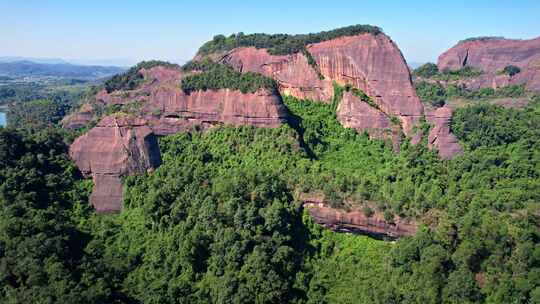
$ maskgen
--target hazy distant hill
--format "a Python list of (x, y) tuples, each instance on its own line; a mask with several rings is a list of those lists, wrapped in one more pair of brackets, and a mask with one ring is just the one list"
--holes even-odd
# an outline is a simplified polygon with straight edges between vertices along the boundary
[(0, 62), (0, 76), (16, 77), (39, 76), (48, 76), (72, 78), (79, 78), (92, 79), (106, 77), (123, 72), (125, 68), (113, 66), (90, 66), (76, 65), (64, 63), (57, 63), (53, 64), (39, 63), (24, 60), (26, 61), (4, 62)]

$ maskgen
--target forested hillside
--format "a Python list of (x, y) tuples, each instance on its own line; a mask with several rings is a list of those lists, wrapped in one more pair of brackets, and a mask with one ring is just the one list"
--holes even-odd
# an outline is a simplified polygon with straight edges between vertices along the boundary
[[(125, 205), (122, 214), (97, 216), (86, 203), (91, 181), (82, 179), (68, 157), (65, 141), (55, 128), (31, 130), (0, 129), (0, 303), (459, 303), (535, 303), (540, 301), (540, 212), (540, 106), (538, 98), (522, 111), (482, 103), (455, 111), (452, 129), (465, 147), (465, 154), (450, 161), (442, 161), (422, 143), (415, 146), (403, 143), (399, 153), (394, 153), (390, 144), (342, 127), (335, 117), (335, 104), (312, 103), (288, 97), (284, 101), (292, 116), (288, 124), (276, 129), (222, 126), (204, 132), (197, 129), (159, 139), (164, 163), (155, 172), (126, 178)], [(334, 207), (339, 207), (348, 202), (415, 219), (422, 224), (417, 235), (393, 242), (379, 241), (363, 236), (335, 233), (314, 224), (302, 208), (298, 194), (322, 191)]]

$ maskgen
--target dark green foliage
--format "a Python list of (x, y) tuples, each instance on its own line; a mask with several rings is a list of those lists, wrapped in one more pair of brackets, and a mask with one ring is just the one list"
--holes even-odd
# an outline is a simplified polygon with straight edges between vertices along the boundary
[(133, 90), (144, 80), (142, 75), (139, 71), (144, 68), (145, 69), (149, 69), (156, 66), (162, 66), (170, 68), (180, 68), (179, 65), (161, 61), (151, 60), (153, 61), (145, 61), (141, 62), (134, 66), (124, 73), (115, 75), (110, 79), (105, 82), (104, 87), (108, 93), (118, 90)]
[(465, 78), (472, 78), (480, 76), (483, 72), (480, 70), (476, 68), (468, 66), (463, 67), (463, 68), (455, 70), (444, 70), (438, 74), (431, 77), (439, 80), (448, 81), (464, 79)]
[(506, 39), (502, 36), (481, 36), (479, 37), (473, 37), (462, 40), (458, 42), (458, 44), (466, 42), (475, 41), (484, 41), (495, 40)]
[(307, 59), (308, 63), (314, 70), (317, 74), (320, 80), (324, 80), (325, 76), (321, 73), (320, 69), (315, 60), (309, 51), (308, 51), (304, 48), (303, 50), (302, 48), (302, 53)]
[(277, 84), (273, 79), (257, 73), (249, 72), (244, 73), (238, 72), (228, 65), (218, 64), (214, 64), (207, 62), (201, 63), (192, 63), (184, 69), (194, 69), (203, 71), (204, 72), (189, 75), (183, 78), (181, 85), (183, 91), (187, 93), (200, 90), (213, 90), (224, 89), (239, 90), (243, 93), (253, 93), (260, 89), (277, 90)]
[(454, 117), (452, 125), (452, 130), (454, 134), (465, 141), (471, 148), (475, 149), (482, 146), (489, 147), (511, 144), (521, 141), (530, 141), (540, 136), (540, 119), (537, 112), (536, 114), (532, 107), (525, 110), (507, 109), (499, 106), (483, 104), (476, 105), (459, 109), (454, 113)]
[(509, 75), (511, 77), (521, 72), (521, 69), (518, 67), (513, 65), (509, 65), (505, 67), (502, 72), (505, 74)]
[(6, 105), (26, 102), (39, 99), (45, 99), (54, 100), (57, 102), (72, 104), (76, 104), (87, 92), (90, 89), (86, 87), (67, 87), (52, 85), (51, 86), (32, 83), (25, 84), (4, 85), (0, 86), (0, 105)]
[(453, 98), (462, 98), (472, 100), (484, 100), (496, 98), (513, 98), (522, 97), (526, 95), (525, 85), (513, 85), (502, 87), (497, 89), (489, 88), (482, 88), (478, 90), (467, 90), (462, 86), (451, 84), (445, 87), (441, 83), (436, 82), (421, 81), (415, 84), (415, 88), (418, 95), (422, 101), (431, 103), (434, 107), (439, 107), (444, 105), (446, 100)]
[(198, 71), (202, 72), (209, 71), (216, 68), (220, 68), (222, 65), (206, 58), (205, 59), (198, 61), (191, 60), (182, 66), (182, 70), (188, 72), (194, 71)]
[(416, 92), (422, 101), (431, 103), (435, 107), (439, 107), (444, 105), (447, 98), (447, 93), (445, 89), (441, 84), (437, 83), (433, 83), (425, 81), (421, 81), (415, 85)]
[(104, 281), (99, 280), (99, 272), (94, 272), (93, 259), (85, 253), (84, 249), (88, 236), (77, 228), (70, 218), (72, 208), (87, 200), (85, 192), (77, 181), (76, 171), (67, 154), (67, 148), (58, 134), (49, 132), (30, 134), (0, 128), (0, 303), (103, 303), (112, 301), (111, 292)]
[(364, 33), (370, 33), (376, 35), (383, 32), (379, 27), (368, 25), (354, 25), (329, 31), (325, 31), (317, 33), (295, 35), (281, 34), (252, 34), (246, 35), (243, 33), (233, 34), (228, 37), (221, 35), (214, 36), (212, 40), (205, 43), (198, 51), (198, 55), (207, 55), (213, 53), (227, 51), (239, 47), (252, 47), (268, 49), (270, 54), (279, 55), (283, 55), (297, 53), (304, 50), (306, 45), (333, 39), (344, 36), (352, 36)]
[(421, 77), (428, 78), (432, 77), (438, 74), (439, 70), (436, 64), (432, 63), (426, 63), (413, 71), (413, 75)]
[[(334, 114), (344, 89), (338, 86), (333, 105), (283, 98), (291, 114), (290, 125), (274, 129), (222, 126), (204, 132), (196, 130), (159, 139), (164, 163), (154, 173), (125, 178), (125, 207), (120, 215), (94, 216), (86, 204), (89, 182), (80, 182), (60, 137), (53, 134), (27, 134), (0, 129), (0, 303), (276, 303), (533, 303), (540, 295), (540, 240), (538, 208), (540, 193), (539, 101), (531, 102), (529, 109), (517, 110), (481, 105), (456, 111), (452, 128), (465, 147), (465, 154), (451, 161), (443, 161), (422, 145), (412, 146), (405, 142), (397, 154), (392, 151), (392, 145), (342, 127)], [(379, 211), (390, 221), (395, 214), (424, 218), (429, 227), (421, 226), (416, 235), (391, 243), (348, 234), (337, 234), (313, 223), (295, 200), (295, 193), (323, 191), (335, 206), (343, 206), (342, 201)]]
[(30, 77), (37, 76), (60, 77), (72, 78), (93, 79), (110, 76), (123, 71), (125, 69), (118, 67), (96, 66), (65, 64), (53, 64), (37, 63), (29, 61), (17, 61), (15, 62), (0, 62), (0, 75), (7, 75), (11, 77)]
[(62, 103), (52, 100), (47, 100), (41, 99), (18, 104), (10, 105), (7, 115), (8, 119), (8, 126), (16, 128), (38, 128), (52, 126), (59, 122), (66, 114), (70, 108), (70, 104)]

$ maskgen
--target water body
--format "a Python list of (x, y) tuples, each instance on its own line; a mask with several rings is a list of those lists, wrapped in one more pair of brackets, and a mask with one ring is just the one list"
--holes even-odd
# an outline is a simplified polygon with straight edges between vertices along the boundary
[(2, 112), (0, 112), (0, 126), (6, 126), (7, 121), (6, 120), (6, 114)]

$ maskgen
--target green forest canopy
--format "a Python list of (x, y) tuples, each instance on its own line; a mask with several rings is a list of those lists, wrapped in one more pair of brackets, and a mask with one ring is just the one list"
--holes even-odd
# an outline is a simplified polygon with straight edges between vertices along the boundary
[[(91, 182), (82, 179), (68, 157), (63, 138), (52, 129), (35, 132), (0, 129), (0, 302), (11, 303), (423, 303), (534, 303), (540, 301), (540, 243), (538, 203), (540, 199), (540, 112), (539, 99), (523, 111), (481, 104), (456, 110), (452, 129), (465, 147), (465, 154), (450, 161), (442, 161), (422, 144), (414, 146), (405, 143), (398, 154), (393, 153), (391, 145), (342, 127), (336, 119), (333, 105), (300, 101), (286, 96), (284, 100), (294, 118), (290, 124), (274, 129), (222, 126), (206, 132), (194, 131), (160, 138), (160, 146), (164, 162), (154, 173), (126, 178), (125, 210), (119, 215), (96, 216), (87, 203)], [(297, 191), (308, 192), (323, 190), (334, 205), (339, 206), (344, 199), (353, 198), (357, 203), (374, 202), (380, 210), (391, 210), (404, 216), (422, 218), (431, 225), (422, 226), (416, 235), (401, 239), (394, 244), (346, 234), (337, 234), (313, 224), (295, 199)]]
[(224, 89), (239, 90), (243, 93), (253, 93), (262, 88), (277, 92), (277, 85), (276, 81), (269, 77), (253, 72), (247, 72), (243, 73), (236, 71), (231, 67), (227, 65), (215, 63), (207, 61), (201, 62), (191, 62), (183, 67), (185, 71), (197, 70), (201, 73), (194, 73), (186, 76), (182, 79), (181, 86), (184, 92), (188, 93), (200, 90), (213, 90)]
[(269, 53), (275, 55), (283, 55), (296, 53), (302, 51), (307, 45), (333, 39), (344, 36), (352, 36), (364, 33), (368, 33), (376, 35), (382, 33), (381, 28), (370, 25), (353, 25), (328, 31), (324, 31), (317, 33), (291, 35), (287, 34), (265, 34), (259, 33), (247, 35), (243, 33), (233, 34), (227, 37), (223, 35), (214, 36), (213, 39), (207, 42), (199, 48), (198, 55), (206, 55), (217, 52), (221, 52), (231, 50), (238, 47), (252, 47), (268, 49)]

